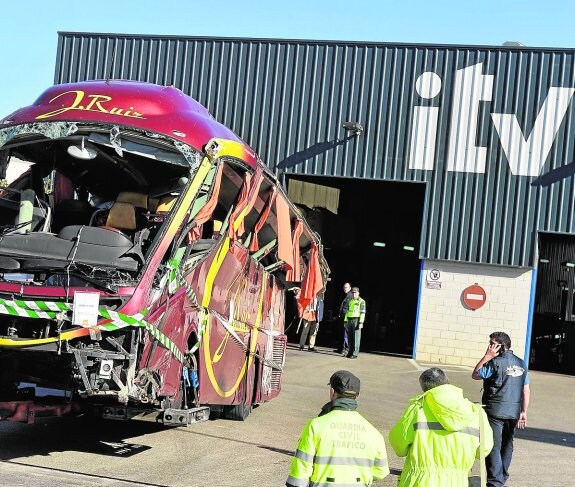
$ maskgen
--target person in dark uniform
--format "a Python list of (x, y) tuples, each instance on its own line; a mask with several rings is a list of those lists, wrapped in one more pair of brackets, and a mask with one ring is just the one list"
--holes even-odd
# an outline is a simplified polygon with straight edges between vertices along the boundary
[(345, 327), (345, 317), (347, 314), (349, 306), (349, 301), (353, 298), (353, 294), (351, 291), (351, 287), (350, 283), (346, 282), (343, 286), (343, 290), (345, 294), (345, 297), (342, 302), (339, 309), (339, 317), (343, 330), (343, 336), (342, 334), (343, 341), (338, 348), (334, 350), (337, 353), (347, 356), (349, 349), (349, 340), (348, 333)]
[(474, 380), (483, 380), (483, 394), (482, 401), (493, 432), (494, 446), (491, 452), (486, 458), (487, 480), (487, 487), (500, 487), (504, 486), (509, 476), (509, 467), (512, 459), (514, 434), (515, 428), (524, 429), (527, 423), (527, 413), (530, 397), (530, 389), (526, 363), (510, 350), (511, 342), (510, 336), (503, 332), (495, 332), (490, 335), (490, 342), (485, 354), (475, 367), (472, 374)]

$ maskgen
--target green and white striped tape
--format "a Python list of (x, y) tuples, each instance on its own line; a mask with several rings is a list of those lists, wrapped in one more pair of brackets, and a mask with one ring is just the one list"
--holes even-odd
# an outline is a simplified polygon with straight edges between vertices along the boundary
[[(8, 300), (0, 299), (0, 314), (6, 314), (10, 315), (31, 318), (46, 318), (53, 319), (60, 315), (67, 320), (71, 319), (63, 313), (74, 310), (72, 303), (41, 301), (15, 300)], [(99, 308), (98, 313), (101, 317), (111, 320), (111, 323), (99, 324), (99, 328), (108, 331), (115, 331), (130, 326), (144, 327), (152, 336), (156, 340), (171, 352), (178, 361), (184, 362), (184, 355), (172, 341), (155, 326), (142, 319), (144, 314), (139, 313), (133, 316), (128, 315), (103, 308)]]
[(68, 305), (65, 303), (38, 301), (8, 300), (0, 299), (0, 313), (23, 317), (34, 318), (55, 318), (57, 314), (58, 314), (69, 309)]
[[(63, 302), (19, 300), (8, 300), (0, 299), (0, 314), (4, 314), (29, 318), (39, 318), (52, 319), (59, 318), (71, 321), (70, 317), (65, 314), (73, 310), (73, 304)], [(144, 314), (140, 313), (132, 316), (103, 308), (98, 308), (98, 314), (103, 318), (108, 319), (112, 322), (97, 325), (101, 330), (114, 331), (130, 326), (143, 327), (153, 338), (170, 351), (179, 362), (184, 363), (184, 355), (174, 343), (156, 327), (143, 319)], [(198, 340), (188, 353), (192, 354), (200, 348), (204, 332), (208, 324), (209, 312), (198, 304), (197, 296), (192, 288), (182, 276), (177, 265), (177, 261), (174, 259), (169, 261), (167, 278), (168, 284), (168, 293), (173, 294), (177, 289), (179, 282), (193, 306), (202, 309), (198, 323)], [(218, 313), (213, 312), (232, 337), (243, 349), (247, 349), (241, 340)], [(277, 370), (282, 370), (282, 365), (253, 353), (267, 365)]]
[(198, 302), (195, 292), (188, 282), (184, 278), (179, 269), (177, 259), (170, 259), (168, 262), (168, 293), (173, 294), (177, 289), (178, 281), (183, 288), (193, 307), (201, 309), (201, 313), (198, 322), (198, 337), (197, 341), (188, 352), (190, 355), (194, 353), (200, 348), (204, 332), (208, 322), (208, 314), (207, 310), (201, 307)]

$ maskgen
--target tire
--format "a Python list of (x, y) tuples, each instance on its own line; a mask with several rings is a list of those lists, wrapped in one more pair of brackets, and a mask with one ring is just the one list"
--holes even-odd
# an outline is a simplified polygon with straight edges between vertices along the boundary
[(224, 406), (223, 411), (223, 417), (230, 420), (239, 421), (245, 421), (253, 410), (252, 404), (246, 405), (247, 398), (251, 397), (253, 402), (254, 389), (255, 373), (256, 365), (254, 362), (252, 371), (250, 375), (251, 380), (249, 381), (251, 384), (250, 390), (245, 392), (245, 397), (244, 402), (236, 405), (230, 406)]
[(225, 406), (223, 413), (224, 418), (231, 420), (238, 421), (245, 421), (251, 413), (252, 409), (252, 405), (246, 405), (243, 403), (238, 405), (230, 406)]

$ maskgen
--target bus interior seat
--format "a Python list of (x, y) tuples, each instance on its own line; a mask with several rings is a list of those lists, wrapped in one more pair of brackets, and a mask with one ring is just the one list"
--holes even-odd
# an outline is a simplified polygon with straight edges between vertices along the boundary
[(156, 213), (160, 200), (159, 198), (149, 197), (148, 200), (148, 210), (152, 213)]
[(125, 202), (116, 201), (109, 210), (105, 225), (105, 226), (123, 230), (136, 230), (137, 227), (136, 222), (136, 212), (134, 204)]
[(119, 193), (116, 199), (116, 202), (129, 203), (133, 204), (135, 208), (148, 209), (148, 195), (143, 193), (123, 191)]
[(18, 228), (15, 232), (20, 233), (28, 233), (37, 231), (46, 232), (50, 229), (52, 214), (50, 206), (45, 202), (39, 199), (33, 189), (25, 189), (20, 191), (20, 200), (19, 209), (15, 223)]
[(149, 198), (149, 208), (151, 221), (155, 222), (156, 224), (161, 223), (164, 221), (167, 215), (173, 208), (178, 198), (177, 196), (166, 196), (158, 199), (156, 198)]
[(156, 213), (161, 213), (159, 214), (165, 213), (169, 213), (173, 207), (178, 197), (170, 195), (171, 196), (165, 196), (159, 199), (158, 204), (157, 203)]
[(109, 208), (102, 208), (95, 211), (92, 215), (89, 221), (89, 226), (103, 226), (110, 227), (121, 230), (138, 230), (145, 227), (147, 220), (145, 215), (148, 211), (148, 196), (143, 193), (124, 191), (119, 193), (114, 201)]
[(54, 211), (51, 232), (57, 233), (66, 226), (75, 225), (88, 225), (94, 209), (87, 200), (65, 199), (56, 204)]

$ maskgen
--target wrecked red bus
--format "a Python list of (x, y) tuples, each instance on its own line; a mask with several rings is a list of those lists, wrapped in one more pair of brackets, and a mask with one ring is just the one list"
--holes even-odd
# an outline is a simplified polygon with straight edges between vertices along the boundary
[(323, 289), (328, 271), (320, 240), (256, 154), (234, 133), (216, 121), (204, 107), (175, 88), (130, 81), (89, 81), (50, 87), (32, 105), (19, 110), (0, 121), (0, 165), (2, 178), (13, 164), (24, 164), (27, 170), (0, 191), (0, 420), (31, 422), (38, 417), (91, 412), (112, 419), (144, 418), (173, 425), (205, 421), (211, 411), (230, 419), (245, 419), (254, 405), (273, 399), (280, 393), (286, 345), (284, 329), (285, 289), (295, 285), (302, 288), (303, 299), (313, 299)]

